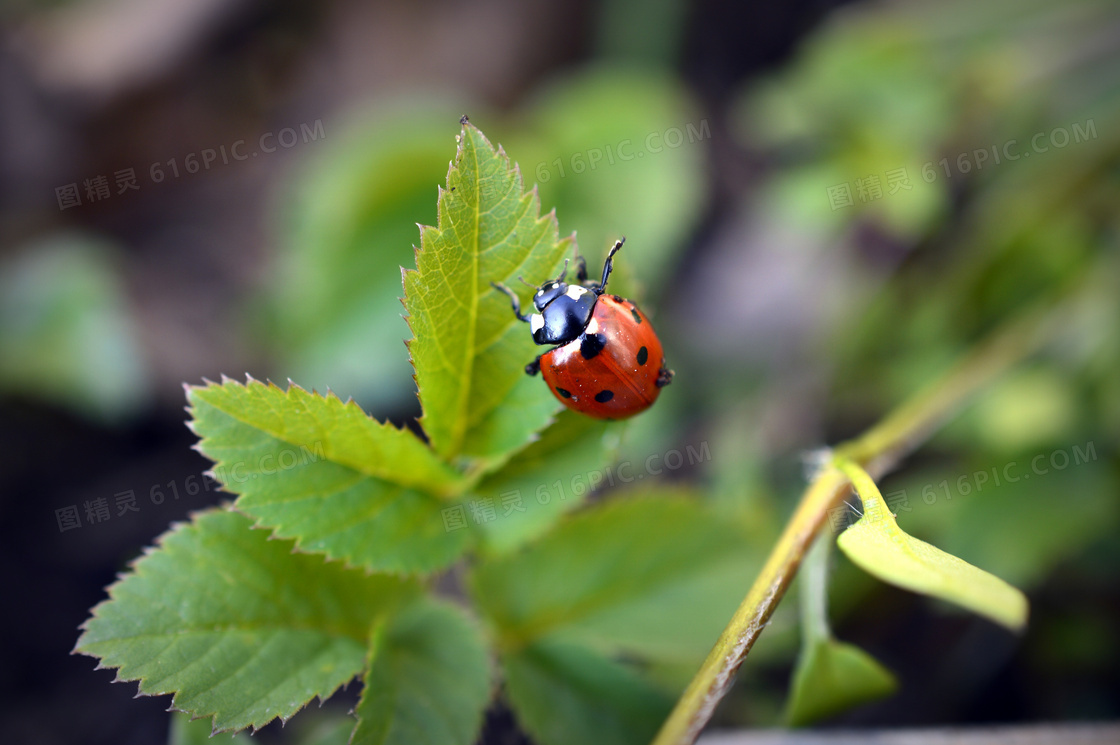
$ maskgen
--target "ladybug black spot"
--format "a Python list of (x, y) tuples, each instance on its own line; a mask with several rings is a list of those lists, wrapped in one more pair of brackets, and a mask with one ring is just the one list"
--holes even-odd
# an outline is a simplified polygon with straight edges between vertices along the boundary
[(623, 303), (625, 299), (618, 295), (613, 295), (611, 296), (614, 301), (618, 303)]
[(636, 323), (641, 324), (642, 320), (636, 308), (637, 307), (631, 307), (631, 311), (632, 315), (636, 322)]
[(571, 393), (563, 388), (556, 387), (556, 392), (564, 398), (571, 398)]
[(580, 353), (583, 358), (588, 360), (597, 356), (605, 346), (606, 342), (606, 337), (602, 334), (585, 335), (580, 347)]
[(645, 365), (648, 359), (648, 351), (646, 347), (642, 346), (639, 350), (637, 354), (637, 361), (639, 365)]
[(613, 391), (609, 390), (603, 390), (598, 393), (594, 397), (596, 401), (600, 403), (604, 403), (608, 402), (613, 399), (614, 395)]

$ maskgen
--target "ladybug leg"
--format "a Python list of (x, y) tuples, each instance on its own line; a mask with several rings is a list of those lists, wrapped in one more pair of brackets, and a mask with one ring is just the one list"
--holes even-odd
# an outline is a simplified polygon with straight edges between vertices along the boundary
[(656, 386), (660, 388), (664, 387), (670, 384), (674, 375), (674, 371), (667, 368), (663, 363), (660, 369), (658, 377), (655, 382)]
[(597, 290), (597, 294), (603, 294), (605, 290), (610, 274), (613, 269), (613, 257), (621, 248), (625, 241), (625, 237), (621, 237), (613, 246), (609, 252), (605, 261), (601, 280)]
[(492, 287), (504, 293), (510, 298), (513, 311), (518, 320), (525, 322), (529, 322), (529, 318), (521, 312), (520, 303), (518, 296), (514, 292), (504, 285), (500, 283), (491, 282)]
[(540, 373), (540, 361), (543, 354), (537, 356), (533, 361), (525, 366), (525, 371), (527, 375), (534, 376)]
[(582, 285), (586, 285), (588, 278), (586, 260), (581, 256), (577, 256), (575, 260), (576, 264), (576, 272), (577, 282)]
[(538, 356), (530, 363), (526, 365), (525, 370), (527, 375), (534, 376), (541, 372), (541, 359), (547, 354), (558, 349), (564, 345), (557, 345)]

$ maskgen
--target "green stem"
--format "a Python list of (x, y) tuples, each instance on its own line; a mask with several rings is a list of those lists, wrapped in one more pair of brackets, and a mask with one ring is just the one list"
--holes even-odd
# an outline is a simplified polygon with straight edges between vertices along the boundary
[[(830, 462), (811, 481), (753, 585), (657, 735), (652, 745), (691, 745), (710, 718), (714, 710), (732, 684), (735, 675), (793, 579), (800, 564), (829, 512), (850, 491), (850, 480)], [(834, 456), (851, 461), (880, 477), (966, 403), (969, 398), (991, 380), (1036, 349), (1058, 327), (1059, 315), (1050, 304), (1030, 311), (989, 337), (934, 384), (899, 407), (860, 437), (836, 447)]]
[(830, 508), (848, 491), (849, 485), (845, 477), (831, 466), (813, 480), (750, 590), (658, 734), (653, 745), (692, 744), (733, 681), (734, 676), (794, 577), (796, 570)]
[(831, 638), (831, 632), (828, 617), (828, 576), (830, 552), (832, 542), (827, 533), (821, 532), (813, 543), (804, 561), (804, 569), (799, 581), (799, 591), (800, 610), (803, 639), (803, 647), (806, 651), (818, 640)]

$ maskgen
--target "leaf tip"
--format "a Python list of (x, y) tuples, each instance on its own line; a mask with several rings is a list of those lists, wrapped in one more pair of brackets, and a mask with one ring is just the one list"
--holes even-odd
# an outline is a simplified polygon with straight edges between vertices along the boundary
[(1013, 585), (1007, 584), (1014, 592), (1014, 599), (1012, 607), (1000, 618), (990, 617), (1016, 635), (1024, 634), (1028, 626), (1030, 612), (1029, 601), (1024, 593)]

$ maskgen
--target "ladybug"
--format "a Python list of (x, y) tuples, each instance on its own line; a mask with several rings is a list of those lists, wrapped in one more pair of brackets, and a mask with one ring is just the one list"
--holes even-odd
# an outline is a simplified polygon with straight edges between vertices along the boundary
[(608, 252), (600, 282), (588, 281), (585, 259), (577, 257), (577, 284), (567, 284), (568, 261), (559, 277), (541, 284), (532, 298), (538, 313), (522, 314), (518, 295), (501, 283), (491, 283), (493, 287), (509, 296), (515, 316), (530, 325), (535, 344), (554, 346), (525, 367), (528, 375), (541, 374), (553, 395), (570, 409), (599, 419), (623, 419), (642, 412), (654, 403), (663, 387), (670, 383), (674, 373), (665, 366), (662, 346), (648, 319), (633, 302), (616, 295), (605, 294), (615, 255), (625, 243), (621, 237)]

